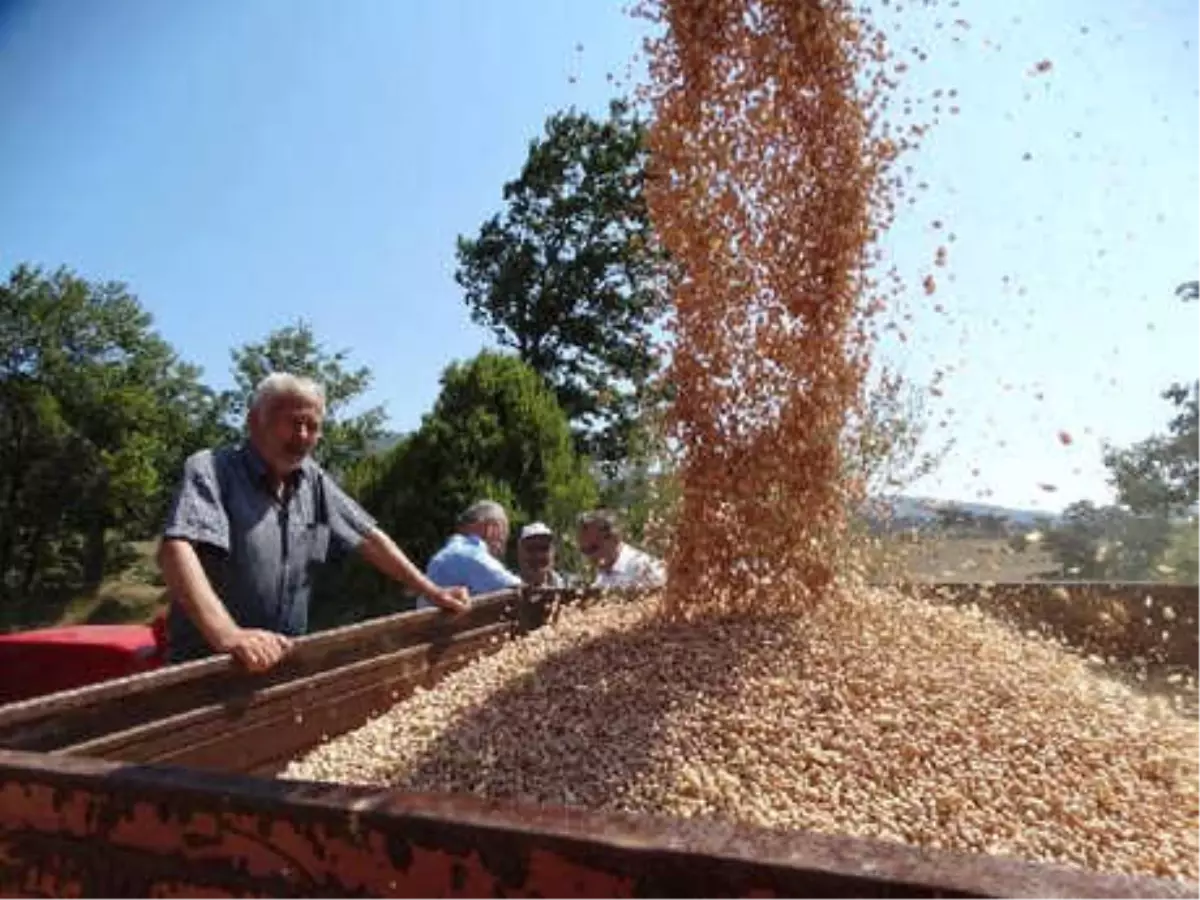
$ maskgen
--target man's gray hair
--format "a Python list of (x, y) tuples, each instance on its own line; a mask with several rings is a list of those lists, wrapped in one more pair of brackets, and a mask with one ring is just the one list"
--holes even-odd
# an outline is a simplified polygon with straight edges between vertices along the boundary
[(459, 527), (473, 525), (488, 522), (502, 522), (507, 523), (508, 517), (505, 509), (500, 503), (489, 500), (483, 500), (475, 503), (470, 506), (460, 514), (458, 522)]
[(580, 527), (593, 527), (604, 536), (612, 536), (620, 539), (622, 535), (620, 519), (615, 512), (604, 508), (581, 513), (577, 520)]
[(254, 391), (249, 408), (251, 413), (270, 408), (277, 400), (284, 397), (299, 398), (317, 402), (324, 412), (326, 402), (324, 389), (320, 384), (312, 379), (287, 373), (277, 372), (268, 375), (259, 382)]

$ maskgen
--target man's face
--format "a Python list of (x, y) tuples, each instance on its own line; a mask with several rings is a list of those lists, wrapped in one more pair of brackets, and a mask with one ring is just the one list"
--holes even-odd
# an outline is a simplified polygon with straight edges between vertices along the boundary
[(491, 554), (498, 559), (503, 559), (508, 542), (509, 528), (507, 521), (490, 520), (484, 523), (481, 535)]
[(321, 437), (323, 417), (321, 405), (313, 400), (297, 397), (282, 397), (261, 411), (258, 417), (258, 427), (252, 430), (252, 435), (259, 450), (270, 467), (278, 474), (287, 474), (298, 469), (312, 452)]
[(578, 542), (581, 553), (590, 560), (595, 561), (603, 554), (607, 542), (597, 527), (588, 523), (580, 527), (578, 534)]
[(521, 541), (518, 548), (519, 564), (522, 572), (531, 573), (541, 573), (550, 570), (554, 564), (554, 548), (552, 538), (546, 534), (527, 538)]

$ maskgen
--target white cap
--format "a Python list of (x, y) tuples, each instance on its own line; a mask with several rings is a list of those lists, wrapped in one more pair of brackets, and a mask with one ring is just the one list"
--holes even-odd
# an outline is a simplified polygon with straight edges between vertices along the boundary
[(553, 537), (554, 533), (548, 526), (541, 522), (534, 522), (522, 528), (519, 539), (522, 540), (532, 537), (546, 536)]

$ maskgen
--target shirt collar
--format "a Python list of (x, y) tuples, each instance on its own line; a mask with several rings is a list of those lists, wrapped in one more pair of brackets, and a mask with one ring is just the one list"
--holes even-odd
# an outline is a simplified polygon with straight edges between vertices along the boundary
[[(265, 460), (251, 441), (246, 440), (241, 447), (241, 451), (243, 459), (253, 477), (266, 486), (269, 482), (269, 468)], [(301, 466), (289, 475), (290, 487), (295, 488), (306, 475), (310, 464), (310, 459), (305, 459)]]
[(629, 545), (622, 541), (618, 547), (618, 551), (611, 566), (602, 571), (610, 573), (618, 571), (627, 563), (627, 558), (629, 549)]

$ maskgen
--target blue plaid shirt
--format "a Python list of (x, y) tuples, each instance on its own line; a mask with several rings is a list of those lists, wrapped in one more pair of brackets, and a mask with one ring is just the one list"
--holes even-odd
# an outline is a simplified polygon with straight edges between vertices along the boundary
[[(188, 458), (162, 534), (165, 539), (183, 539), (193, 544), (212, 586), (239, 627), (268, 630), (296, 637), (306, 632), (313, 570), (328, 560), (331, 548), (352, 551), (375, 526), (375, 520), (347, 495), (313, 460), (307, 460), (291, 477), (280, 500), (270, 489), (266, 464), (250, 443), (242, 446), (202, 451)], [(172, 663), (212, 654), (203, 637), (178, 604), (173, 603), (167, 616), (168, 658)]]

